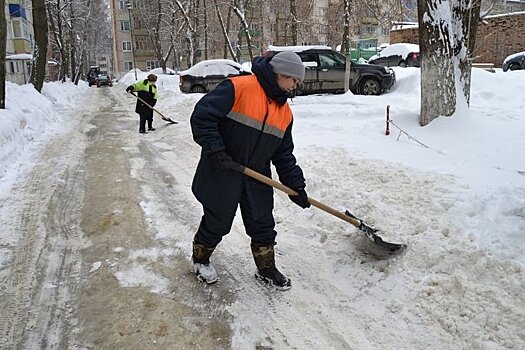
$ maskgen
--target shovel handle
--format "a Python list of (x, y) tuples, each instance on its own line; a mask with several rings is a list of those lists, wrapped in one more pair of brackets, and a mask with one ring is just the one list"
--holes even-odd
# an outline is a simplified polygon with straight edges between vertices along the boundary
[[(274, 180), (255, 171), (245, 166), (242, 173), (246, 175), (257, 180), (282, 191), (289, 195), (298, 195), (298, 193), (292, 189)], [(346, 215), (342, 212), (336, 210), (308, 196), (308, 202), (312, 205), (355, 226), (359, 228), (361, 224), (361, 221)]]
[(143, 99), (141, 98), (132, 91), (129, 92), (148, 107), (157, 113), (164, 119), (169, 119), (166, 117), (160, 112), (150, 105)]

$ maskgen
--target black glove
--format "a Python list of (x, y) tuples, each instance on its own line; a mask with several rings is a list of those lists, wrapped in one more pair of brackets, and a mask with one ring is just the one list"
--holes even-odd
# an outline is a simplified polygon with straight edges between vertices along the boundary
[(300, 188), (298, 189), (293, 189), (299, 194), (294, 196), (290, 195), (289, 196), (289, 197), (293, 202), (299, 206), (304, 209), (310, 207), (311, 205), (308, 200), (308, 196), (304, 188)]
[(214, 152), (207, 154), (207, 159), (211, 167), (217, 169), (230, 169), (238, 171), (243, 167), (238, 163), (234, 162), (232, 158), (223, 150)]
[(153, 107), (156, 105), (156, 100), (152, 100), (152, 103), (150, 104), (152, 108)]
[(131, 86), (130, 86), (126, 88), (126, 92), (129, 93), (133, 92), (134, 90), (135, 89)]

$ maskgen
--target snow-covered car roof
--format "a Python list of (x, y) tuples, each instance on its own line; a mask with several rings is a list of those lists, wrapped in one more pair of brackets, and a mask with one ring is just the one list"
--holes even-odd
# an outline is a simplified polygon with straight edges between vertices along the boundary
[(238, 63), (232, 60), (226, 59), (212, 59), (199, 62), (193, 66), (186, 70), (179, 72), (179, 75), (189, 75), (194, 76), (205, 77), (211, 75), (220, 75), (227, 76), (231, 74), (236, 74), (240, 71), (245, 71), (245, 69)]
[(300, 52), (312, 49), (322, 49), (331, 50), (331, 47), (324, 45), (320, 45), (300, 46), (279, 46), (269, 45), (268, 48), (269, 51), (287, 51)]
[[(162, 68), (155, 68), (151, 70), (147, 73), (157, 74), (155, 75), (163, 74)], [(166, 74), (170, 75), (174, 75), (177, 73), (174, 70), (166, 67)]]
[(378, 53), (378, 57), (385, 57), (397, 55), (401, 56), (404, 59), (406, 59), (407, 55), (412, 52), (419, 52), (419, 45), (415, 44), (405, 43), (395, 43), (397, 44), (392, 44), (386, 47)]
[(520, 52), (510, 55), (504, 59), (503, 64), (504, 64), (509, 61), (513, 59), (518, 57), (523, 56), (525, 55), (525, 51), (521, 52)]

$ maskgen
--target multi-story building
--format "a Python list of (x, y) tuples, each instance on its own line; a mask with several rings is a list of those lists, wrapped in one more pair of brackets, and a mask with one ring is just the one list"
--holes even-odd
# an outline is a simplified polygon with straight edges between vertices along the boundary
[(7, 0), (5, 3), (6, 22), (7, 26), (6, 55), (6, 80), (21, 84), (27, 83), (30, 77), (32, 54), (34, 46), (34, 40), (32, 20), (31, 0)]
[(152, 48), (151, 41), (143, 25), (141, 14), (148, 5), (146, 0), (111, 0), (110, 4), (112, 19), (113, 47), (113, 57), (114, 73), (117, 78), (135, 68), (146, 71), (159, 67), (159, 63)]
[[(336, 48), (341, 45), (344, 25), (343, 0), (295, 0), (296, 17), (292, 19), (289, 0), (252, 1), (244, 11), (251, 42), (251, 50), (254, 55), (262, 54), (269, 45), (294, 45), (292, 28), (297, 27), (297, 45), (320, 45), (325, 44)], [(135, 67), (147, 71), (160, 65), (154, 53), (152, 40), (148, 35), (146, 14), (156, 13), (155, 9), (147, 8), (152, 6), (152, 0), (110, 0), (113, 21), (113, 59), (116, 75), (119, 76)], [(351, 44), (351, 53), (353, 58), (365, 57), (371, 54), (369, 49), (375, 50), (379, 46), (390, 41), (390, 31), (395, 23), (417, 22), (417, 8), (415, 0), (380, 0), (372, 5), (353, 1), (350, 10), (350, 24), (349, 33)], [(177, 31), (178, 38), (174, 38), (173, 59), (176, 63), (168, 62), (167, 66), (171, 68), (185, 68), (191, 64), (191, 57), (195, 61), (214, 58), (230, 57), (230, 53), (224, 43), (223, 33), (214, 7), (209, 2), (200, 0), (200, 5), (192, 9), (193, 31)], [(250, 59), (246, 33), (237, 17), (231, 10), (226, 16), (227, 8), (223, 8), (223, 22), (228, 24), (228, 32), (229, 40), (239, 61), (244, 62)], [(519, 9), (525, 0), (498, 0), (497, 6), (507, 9)], [(191, 41), (193, 51), (190, 56), (188, 45)], [(177, 12), (177, 21), (181, 21), (182, 16)], [(180, 25), (170, 31), (175, 32)]]

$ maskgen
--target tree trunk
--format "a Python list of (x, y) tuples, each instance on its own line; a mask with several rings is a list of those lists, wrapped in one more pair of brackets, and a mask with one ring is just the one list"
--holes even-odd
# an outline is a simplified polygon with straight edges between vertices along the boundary
[(292, 46), (296, 46), (298, 42), (298, 25), (297, 12), (296, 1), (294, 0), (290, 0), (290, 6), (291, 24)]
[(239, 39), (239, 53), (238, 58), (240, 59), (242, 55), (241, 40), (241, 33), (244, 32), (246, 39), (246, 43), (248, 50), (250, 61), (251, 62), (254, 58), (251, 41), (251, 35), (249, 30), (249, 26), (246, 20), (246, 8), (244, 0), (240, 1), (237, 1), (237, 3), (234, 7), (234, 12), (238, 17), (241, 24), (242, 28), (238, 35)]
[[(461, 74), (460, 78), (463, 83), (463, 91), (467, 104), (470, 104), (471, 72), (474, 53), (476, 34), (480, 18), (481, 0), (475, 0), (471, 2), (467, 1), (461, 1), (462, 6), (455, 10), (458, 12), (457, 16), (464, 18), (462, 22), (462, 32), (464, 33), (468, 51), (463, 55), (461, 55), (462, 52), (460, 48), (456, 49), (460, 53), (459, 60), (459, 67)], [(460, 46), (464, 46), (462, 42)]]
[(47, 63), (47, 57), (48, 39), (47, 34), (48, 32), (45, 0), (32, 0), (33, 11), (33, 23), (35, 39), (35, 45), (33, 61), (34, 63), (31, 75), (31, 81), (38, 92), (41, 92), (46, 73)]
[(208, 60), (208, 34), (209, 30), (208, 29), (207, 6), (205, 6), (203, 7), (204, 27), (204, 60)]
[(344, 0), (343, 4), (344, 8), (343, 10), (344, 12), (344, 25), (342, 41), (341, 48), (341, 53), (343, 53), (346, 57), (350, 51), (350, 38), (349, 34), (350, 22), (350, 0)]
[[(226, 51), (228, 49), (230, 53), (233, 60), (237, 62), (238, 61), (232, 46), (229, 38), (227, 29), (225, 25), (221, 14), (220, 9), (217, 3), (217, 0), (214, 0), (214, 4), (219, 21), (223, 33), (225, 46), (225, 51), (224, 58), (227, 58)], [(231, 8), (228, 10), (231, 11)]]
[(0, 1), (0, 18), (2, 19), (0, 22), (0, 109), (5, 109), (5, 90), (6, 90), (5, 86), (6, 70), (5, 65), (6, 49), (7, 31), (5, 17), (6, 19), (5, 12), (5, 1)]
[[(62, 34), (62, 22), (60, 12), (58, 9), (60, 8), (60, 0), (57, 0), (56, 7), (49, 5), (47, 11), (49, 21), (50, 29), (53, 34), (55, 44), (58, 48), (60, 53), (60, 67), (58, 75), (58, 80), (65, 81), (66, 68), (67, 64), (66, 52), (65, 52)], [(56, 22), (53, 15), (53, 14), (56, 13)]]
[(71, 81), (75, 81), (75, 74), (77, 70), (76, 55), (77, 57), (77, 43), (75, 39), (75, 28), (74, 26), (75, 22), (73, 19), (75, 18), (75, 14), (72, 0), (69, 4), (70, 11), (69, 16), (70, 20), (69, 27), (69, 33), (70, 55), (70, 63)]
[(467, 106), (470, 98), (471, 55), (475, 42), (475, 36), (480, 10), (480, 3), (471, 4), (469, 0), (456, 0), (445, 2), (438, 0), (418, 0), (419, 37), (421, 61), (421, 110), (419, 120), (420, 126), (425, 126), (439, 116), (452, 116), (460, 106)]

